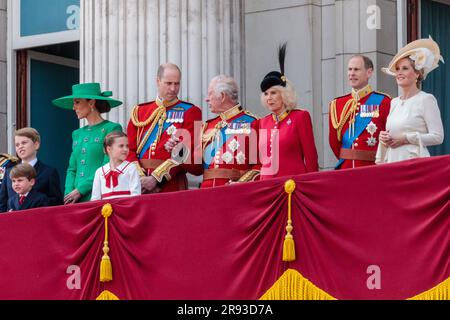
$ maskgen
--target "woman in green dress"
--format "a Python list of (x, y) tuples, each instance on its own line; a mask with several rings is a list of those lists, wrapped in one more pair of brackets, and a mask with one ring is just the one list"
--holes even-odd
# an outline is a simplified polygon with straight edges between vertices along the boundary
[(120, 106), (122, 102), (111, 98), (112, 92), (101, 92), (99, 83), (87, 83), (85, 84), (80, 84), (72, 86), (72, 95), (54, 100), (52, 104), (65, 109), (74, 110), (79, 120), (86, 119), (88, 125), (73, 132), (72, 137), (73, 142), (71, 155), (65, 183), (65, 193), (64, 204), (72, 204), (80, 202), (85, 202), (90, 201), (93, 182), (96, 170), (109, 161), (108, 157), (104, 154), (103, 145), (104, 139), (109, 133), (117, 131), (123, 131), (121, 125), (104, 119), (100, 114), (109, 112), (113, 108)]

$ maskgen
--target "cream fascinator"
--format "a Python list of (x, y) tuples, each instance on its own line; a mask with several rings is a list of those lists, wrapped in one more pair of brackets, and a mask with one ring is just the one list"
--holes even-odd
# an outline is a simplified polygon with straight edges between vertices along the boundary
[(399, 61), (404, 58), (408, 57), (415, 62), (415, 69), (419, 71), (423, 70), (424, 74), (424, 80), (428, 74), (439, 66), (439, 60), (444, 64), (444, 60), (440, 53), (440, 49), (437, 43), (430, 37), (429, 39), (420, 39), (412, 42), (408, 44), (403, 48), (399, 52), (391, 61), (388, 68), (382, 68), (382, 71), (387, 74), (392, 76), (396, 76), (396, 66)]

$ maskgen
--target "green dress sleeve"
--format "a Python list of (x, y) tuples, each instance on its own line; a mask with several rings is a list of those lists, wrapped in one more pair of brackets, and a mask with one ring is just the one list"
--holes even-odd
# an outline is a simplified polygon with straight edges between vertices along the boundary
[(77, 166), (76, 155), (75, 147), (75, 143), (77, 140), (77, 131), (72, 132), (72, 151), (69, 162), (69, 166), (67, 170), (65, 185), (65, 195), (69, 194), (70, 193), (75, 190), (75, 180), (77, 169), (76, 164)]

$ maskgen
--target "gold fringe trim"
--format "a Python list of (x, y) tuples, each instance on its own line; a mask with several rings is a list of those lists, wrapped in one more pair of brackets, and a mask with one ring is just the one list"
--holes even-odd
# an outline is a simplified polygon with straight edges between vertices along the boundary
[(109, 246), (108, 221), (112, 214), (113, 210), (111, 204), (106, 204), (102, 209), (102, 215), (105, 220), (105, 238), (103, 250), (104, 254), (101, 261), (100, 270), (100, 282), (109, 282), (113, 280), (112, 271), (112, 264), (110, 258), (108, 254), (110, 250)]
[(104, 290), (96, 300), (99, 301), (119, 301), (120, 299), (115, 295), (109, 291), (106, 290), (105, 292)]
[(317, 287), (315, 285), (305, 278), (297, 271), (289, 269), (284, 274), (275, 284), (260, 300), (270, 300), (274, 301), (281, 300), (337, 300)]
[(450, 300), (450, 278), (448, 278), (448, 279), (432, 289), (407, 300)]
[(287, 233), (284, 241), (283, 250), (283, 262), (293, 262), (296, 260), (295, 243), (294, 238), (292, 234), (293, 230), (292, 211), (292, 195), (296, 188), (296, 184), (294, 180), (288, 180), (285, 185), (285, 192), (289, 195), (288, 204), (288, 220), (286, 229)]

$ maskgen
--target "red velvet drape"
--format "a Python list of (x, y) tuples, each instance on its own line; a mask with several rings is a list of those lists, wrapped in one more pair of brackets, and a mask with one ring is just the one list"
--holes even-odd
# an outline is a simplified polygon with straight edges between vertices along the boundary
[[(293, 263), (282, 263), (282, 249), (287, 219), (287, 196), (284, 191), (285, 179), (281, 179), (213, 189), (147, 196), (112, 201), (114, 212), (109, 224), (110, 246), (114, 280), (106, 285), (99, 282), (99, 272), (104, 236), (104, 221), (101, 215), (102, 202), (0, 215), (0, 299), (94, 299), (104, 290), (109, 290), (121, 299), (220, 300), (258, 299), (275, 283), (288, 268), (297, 270), (318, 287), (338, 299), (407, 299), (428, 290), (450, 277), (450, 157), (446, 156), (375, 167), (335, 172), (316, 173), (295, 177), (297, 188), (293, 198), (294, 233), (298, 260)], [(381, 290), (368, 290), (367, 285), (367, 268), (372, 265), (381, 267)], [(74, 265), (81, 269), (81, 290), (69, 290), (67, 269)]]

